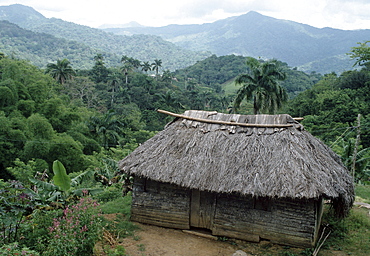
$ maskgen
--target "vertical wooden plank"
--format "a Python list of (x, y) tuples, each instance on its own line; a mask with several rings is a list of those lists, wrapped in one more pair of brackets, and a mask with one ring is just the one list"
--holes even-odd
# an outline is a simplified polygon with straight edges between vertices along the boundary
[(215, 195), (212, 193), (203, 191), (201, 192), (200, 193), (200, 227), (208, 229), (212, 229), (214, 216), (215, 208)]
[(321, 197), (315, 202), (316, 220), (315, 225), (315, 229), (313, 241), (312, 246), (314, 246), (318, 240), (321, 223), (323, 212), (324, 201), (322, 197)]
[(192, 190), (191, 206), (190, 217), (190, 225), (193, 227), (211, 229), (213, 224), (214, 215), (215, 209), (215, 197), (214, 193), (196, 190)]
[(190, 226), (197, 227), (199, 227), (199, 222), (200, 200), (200, 191), (198, 190), (192, 190), (191, 196), (191, 200), (190, 219)]

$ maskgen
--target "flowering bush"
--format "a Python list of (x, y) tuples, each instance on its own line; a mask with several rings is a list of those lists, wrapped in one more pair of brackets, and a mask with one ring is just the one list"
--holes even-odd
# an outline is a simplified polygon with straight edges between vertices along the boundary
[(54, 218), (53, 225), (49, 227), (49, 234), (51, 239), (49, 241), (48, 247), (44, 255), (60, 256), (69, 255), (91, 255), (95, 244), (101, 236), (102, 232), (102, 222), (103, 218), (98, 209), (99, 204), (91, 198), (81, 198), (77, 204), (65, 208), (63, 212), (63, 216), (58, 218)]
[(15, 243), (8, 244), (1, 247), (0, 248), (0, 255), (5, 256), (23, 255), (28, 256), (39, 256), (39, 253), (35, 251), (31, 250), (26, 247), (20, 248), (17, 242), (13, 242)]

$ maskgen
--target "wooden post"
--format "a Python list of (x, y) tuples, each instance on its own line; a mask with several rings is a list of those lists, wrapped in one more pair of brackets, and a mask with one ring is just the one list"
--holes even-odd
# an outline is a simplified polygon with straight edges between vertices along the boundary
[(352, 165), (352, 173), (354, 181), (355, 179), (355, 166), (357, 158), (357, 154), (360, 138), (360, 132), (361, 134), (360, 126), (360, 122), (361, 114), (358, 114), (357, 123), (357, 133), (355, 145), (353, 154)]

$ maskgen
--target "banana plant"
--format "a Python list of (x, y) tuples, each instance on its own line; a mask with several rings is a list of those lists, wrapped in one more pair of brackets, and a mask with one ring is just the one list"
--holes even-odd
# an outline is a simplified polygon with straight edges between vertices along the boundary
[(83, 196), (86, 192), (91, 195), (98, 194), (104, 190), (100, 188), (78, 188), (83, 182), (94, 177), (95, 172), (90, 170), (84, 172), (72, 179), (68, 176), (65, 167), (60, 161), (56, 160), (53, 163), (53, 171), (54, 175), (51, 182), (47, 182), (31, 178), (28, 180), (35, 185), (35, 189), (32, 192), (36, 199), (37, 200), (44, 204), (56, 203), (63, 204), (73, 197), (78, 197)]

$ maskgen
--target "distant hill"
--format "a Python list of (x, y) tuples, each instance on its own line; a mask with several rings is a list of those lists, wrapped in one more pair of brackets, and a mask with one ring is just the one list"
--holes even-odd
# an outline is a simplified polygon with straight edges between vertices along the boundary
[[(188, 66), (211, 55), (209, 52), (196, 52), (185, 49), (170, 42), (163, 40), (160, 36), (144, 35), (123, 36), (105, 32), (104, 31), (53, 18), (46, 18), (32, 8), (18, 4), (7, 6), (0, 6), (0, 20), (6, 20), (28, 30), (35, 32), (48, 34), (58, 38), (76, 42), (85, 46), (93, 51), (102, 53), (108, 63), (118, 63), (121, 57), (125, 55), (144, 61), (152, 61), (157, 58), (162, 60), (162, 68), (173, 70)], [(23, 52), (15, 44), (11, 47), (16, 51)], [(63, 51), (62, 46), (59, 50)], [(70, 54), (68, 49), (66, 53)]]
[(293, 67), (297, 67), (301, 70), (308, 71), (316, 71), (322, 73), (329, 73), (333, 71), (340, 73), (343, 71), (352, 69), (353, 62), (346, 55), (357, 42), (362, 42), (370, 39), (370, 30), (357, 30), (351, 31), (328, 28), (321, 29), (291, 21), (272, 18), (255, 12), (250, 12), (243, 15), (229, 18), (210, 23), (199, 25), (171, 25), (163, 27), (139, 27), (117, 28), (104, 29), (106, 31), (122, 35), (134, 35), (139, 34), (156, 35), (189, 50), (209, 51), (217, 55), (224, 55), (233, 54), (247, 56), (266, 58), (274, 58), (286, 62)]
[[(42, 68), (46, 67), (47, 63), (55, 62), (59, 59), (67, 58), (75, 69), (89, 69), (95, 64), (93, 59), (95, 55), (103, 52), (91, 48), (83, 44), (78, 42), (55, 37), (49, 34), (33, 32), (22, 28), (15, 24), (4, 20), (0, 21), (0, 51), (15, 58), (27, 60), (33, 64)], [(105, 52), (103, 53), (106, 57), (106, 63), (109, 65), (119, 65), (119, 56)]]
[(125, 24), (104, 24), (100, 26), (99, 25), (99, 29), (114, 28), (119, 28), (136, 27), (146, 27), (134, 21), (133, 21)]

